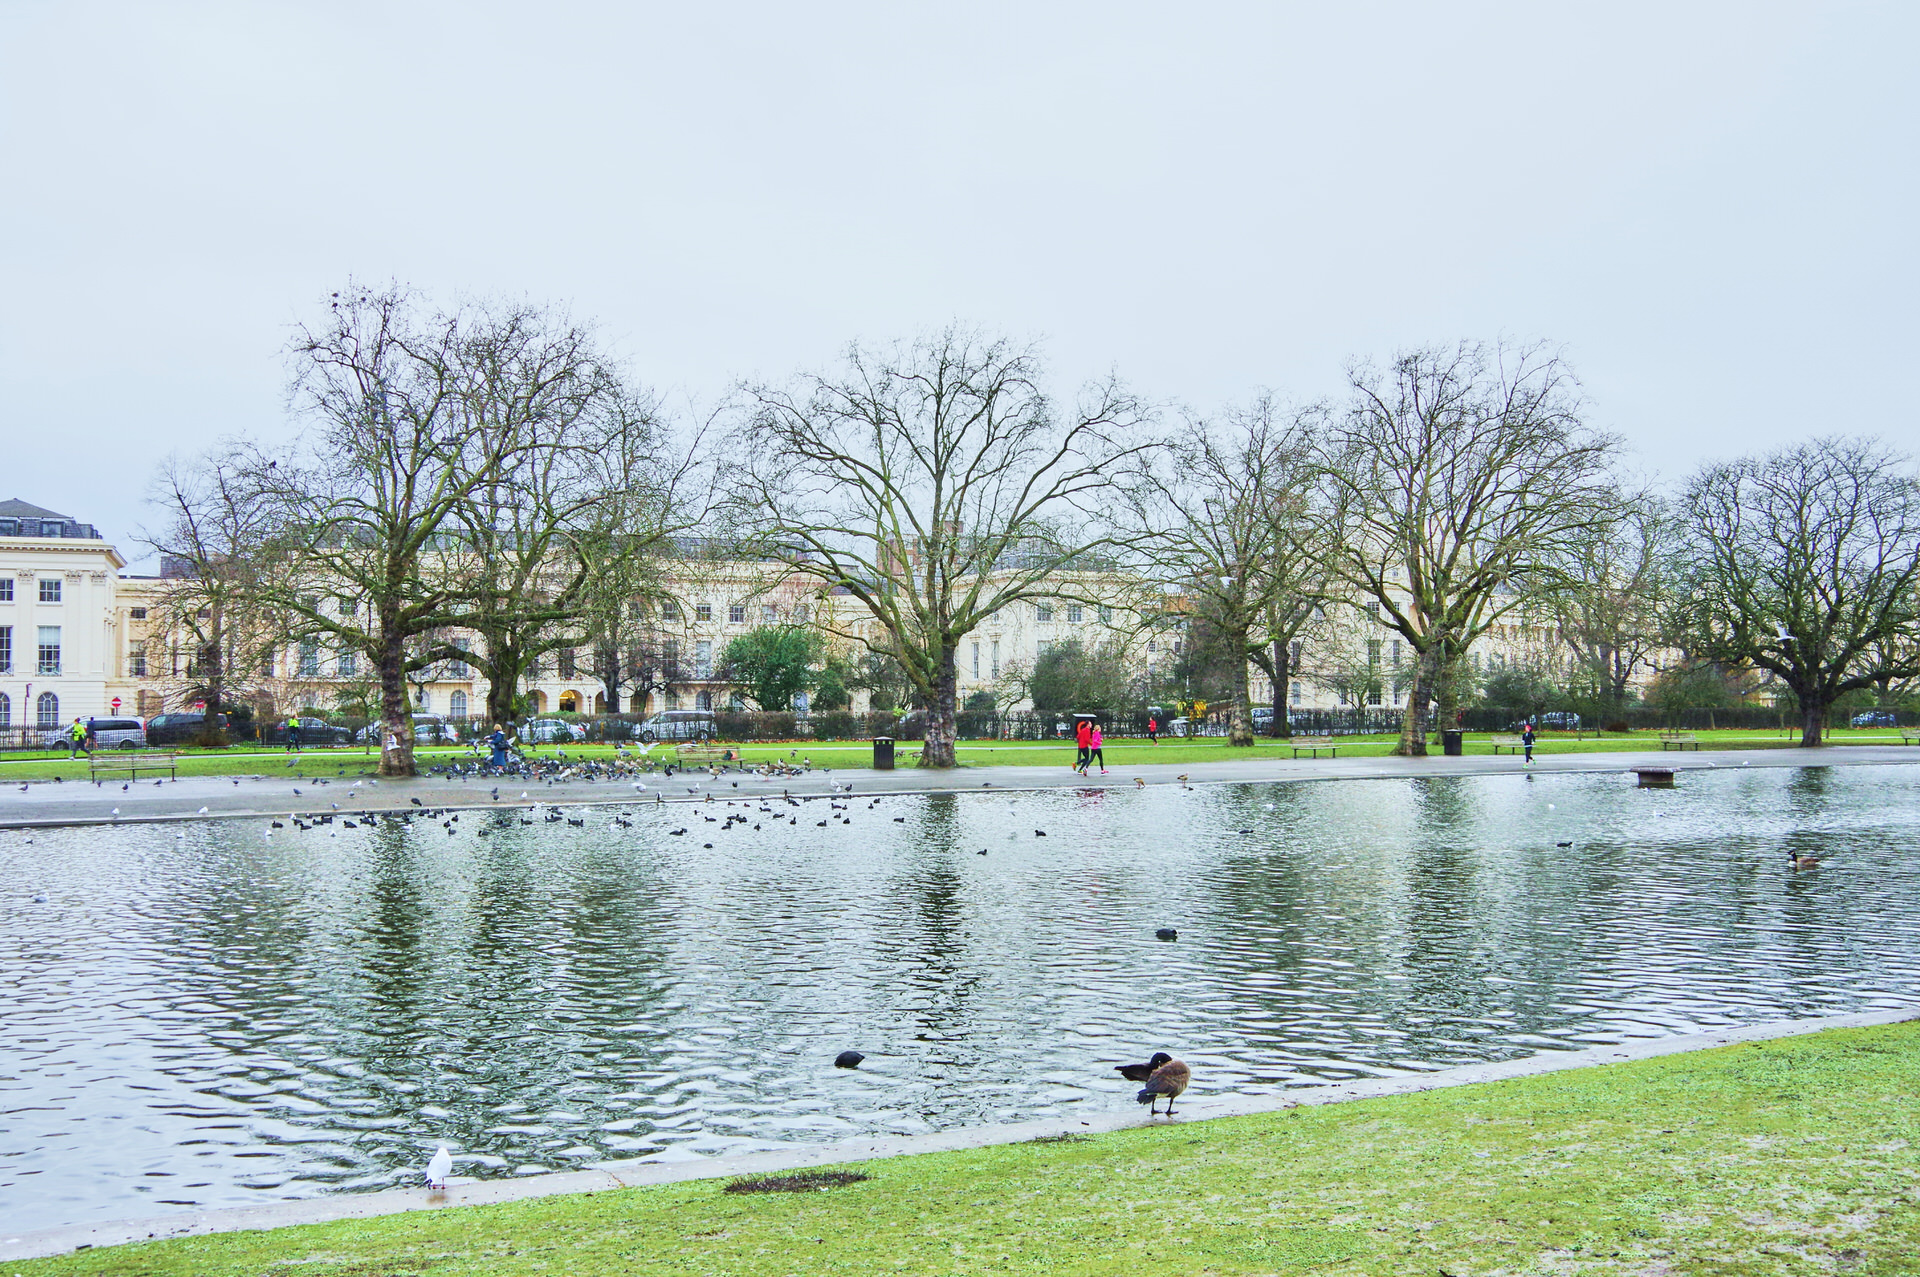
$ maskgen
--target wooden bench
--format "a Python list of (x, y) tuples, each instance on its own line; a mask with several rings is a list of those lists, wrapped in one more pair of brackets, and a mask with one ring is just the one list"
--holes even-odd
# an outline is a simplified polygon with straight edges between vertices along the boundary
[(1294, 736), (1285, 742), (1292, 748), (1294, 759), (1304, 750), (1311, 751), (1313, 757), (1317, 758), (1320, 751), (1325, 750), (1332, 756), (1337, 758), (1337, 745), (1332, 737), (1320, 736)]
[(1525, 743), (1522, 737), (1516, 734), (1495, 734), (1491, 736), (1492, 751), (1497, 756), (1503, 749), (1513, 752), (1519, 752), (1525, 749)]
[(1900, 728), (1901, 744), (1920, 744), (1920, 727)]
[(726, 764), (739, 761), (738, 751), (722, 746), (703, 743), (676, 746), (674, 751), (677, 762), (682, 766), (693, 765), (706, 766), (716, 764)]
[(1659, 736), (1663, 749), (1684, 749), (1690, 747), (1697, 751), (1700, 746), (1697, 735), (1691, 732), (1675, 731), (1661, 731)]
[(170, 778), (177, 779), (177, 754), (172, 752), (159, 753), (121, 753), (109, 757), (91, 756), (89, 760), (89, 780), (124, 774), (131, 780), (136, 779), (142, 771), (166, 771)]

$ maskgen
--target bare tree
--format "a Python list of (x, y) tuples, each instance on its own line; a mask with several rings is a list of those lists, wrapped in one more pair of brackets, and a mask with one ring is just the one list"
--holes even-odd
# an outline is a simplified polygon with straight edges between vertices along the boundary
[(1673, 645), (1668, 620), (1677, 601), (1679, 524), (1665, 504), (1647, 493), (1624, 500), (1617, 516), (1574, 545), (1562, 587), (1554, 591), (1543, 610), (1596, 690), (1617, 707), (1625, 706), (1635, 678), (1653, 669), (1660, 653)]
[(298, 633), (329, 636), (335, 646), (365, 655), (379, 676), (383, 776), (415, 774), (408, 669), (471, 654), (449, 643), (421, 644), (418, 640), (467, 628), (482, 612), (487, 595), (473, 578), (462, 540), (474, 504), (520, 469), (538, 436), (527, 428), (576, 396), (586, 356), (576, 332), (525, 306), (422, 314), (410, 294), (396, 287), (381, 291), (353, 287), (333, 297), (326, 323), (301, 329), (294, 343), (294, 400), (311, 425), (296, 451), (283, 458), (256, 458), (250, 470), (276, 504), (275, 533), (268, 544), (273, 573), (263, 588)]
[(1471, 643), (1505, 615), (1527, 605), (1560, 579), (1575, 548), (1615, 515), (1618, 500), (1607, 473), (1614, 440), (1582, 425), (1574, 378), (1557, 357), (1540, 345), (1519, 349), (1465, 342), (1453, 348), (1425, 348), (1402, 354), (1385, 371), (1361, 364), (1350, 370), (1351, 404), (1333, 433), (1333, 458), (1324, 473), (1325, 489), (1342, 527), (1331, 562), (1337, 578), (1381, 607), (1383, 621), (1405, 639), (1415, 656), (1397, 754), (1423, 756), (1427, 753), (1428, 701), (1437, 700), (1443, 723), (1457, 707), (1460, 664)]
[(1820, 745), (1829, 708), (1846, 692), (1920, 674), (1920, 488), (1909, 460), (1872, 441), (1827, 437), (1764, 456), (1704, 467), (1691, 481), (1682, 500), (1693, 542), (1682, 610), (1693, 653), (1706, 659), (1767, 670), (1798, 697), (1804, 747)]
[(1291, 669), (1290, 648), (1326, 596), (1328, 553), (1324, 535), (1327, 524), (1315, 501), (1314, 479), (1323, 466), (1313, 438), (1324, 426), (1324, 412), (1316, 408), (1289, 413), (1277, 408), (1270, 396), (1262, 396), (1246, 409), (1228, 413), (1221, 423), (1191, 418), (1163, 453), (1152, 454), (1126, 489), (1139, 552), (1152, 578), (1185, 591), (1198, 613), (1228, 645), (1231, 694), (1228, 744), (1253, 745), (1248, 663), (1258, 664), (1273, 681), (1276, 705), (1283, 704)]
[(173, 455), (163, 462), (152, 486), (151, 502), (159, 507), (163, 519), (158, 529), (141, 533), (139, 540), (160, 555), (163, 568), (158, 596), (152, 610), (158, 631), (187, 644), (190, 691), (205, 702), (203, 743), (224, 743), (218, 716), (275, 643), (272, 627), (260, 609), (260, 560), (256, 551), (270, 530), (270, 507), (235, 457), (238, 446), (228, 442), (190, 464)]
[(953, 329), (885, 353), (852, 347), (840, 371), (808, 377), (795, 389), (761, 386), (750, 391), (740, 496), (770, 526), (771, 538), (798, 573), (827, 591), (843, 590), (863, 608), (866, 624), (822, 608), (820, 623), (829, 634), (895, 659), (930, 709), (922, 766), (955, 766), (956, 658), (960, 642), (995, 610), (1029, 598), (1060, 595), (1063, 577), (1121, 544), (1112, 534), (1086, 529), (1092, 506), (1110, 490), (1118, 466), (1146, 445), (1135, 436), (1145, 413), (1135, 399), (1112, 380), (1091, 387), (1076, 411), (1064, 420), (1040, 388), (1037, 357), (1004, 342)]

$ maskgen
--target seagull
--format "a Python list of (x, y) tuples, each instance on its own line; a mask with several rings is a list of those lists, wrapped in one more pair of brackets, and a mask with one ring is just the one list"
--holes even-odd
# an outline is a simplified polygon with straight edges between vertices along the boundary
[(1778, 641), (1784, 644), (1789, 641), (1798, 641), (1797, 637), (1789, 633), (1781, 622), (1776, 621), (1774, 624), (1776, 631)]
[(209, 809), (207, 806), (203, 806), (198, 809), (197, 814), (204, 815), (209, 814)]
[(425, 1170), (425, 1179), (428, 1189), (445, 1190), (452, 1167), (452, 1157), (443, 1143), (429, 1161)]

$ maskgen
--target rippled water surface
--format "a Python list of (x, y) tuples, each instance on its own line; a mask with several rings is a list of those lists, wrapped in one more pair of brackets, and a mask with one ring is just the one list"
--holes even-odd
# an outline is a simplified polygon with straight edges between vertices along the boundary
[[(1915, 998), (1920, 965), (1920, 767), (1690, 772), (1676, 791), (1637, 791), (1620, 775), (1372, 781), (850, 799), (848, 807), (634, 807), (630, 829), (586, 808), (584, 828), (515, 810), (437, 822), (265, 833), (264, 821), (0, 834), (0, 1227), (19, 1229), (407, 1183), (439, 1140), (456, 1148), (459, 1174), (509, 1176), (615, 1157), (675, 1157), (1134, 1106), (1111, 1065), (1168, 1047), (1195, 1067), (1195, 1093), (1254, 1092), (1754, 1021), (1897, 1005)], [(1831, 855), (1818, 871), (1790, 872), (1789, 851)], [(849, 1046), (870, 1057), (858, 1072), (830, 1067)]]

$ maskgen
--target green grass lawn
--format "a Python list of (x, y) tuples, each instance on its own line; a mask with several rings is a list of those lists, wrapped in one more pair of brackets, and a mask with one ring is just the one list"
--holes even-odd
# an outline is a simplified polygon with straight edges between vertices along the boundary
[[(358, 745), (338, 748), (310, 748), (294, 756), (275, 748), (236, 746), (222, 751), (180, 747), (180, 776), (265, 774), (323, 776), (369, 774), (377, 767), (377, 753)], [(1291, 759), (1294, 751), (1285, 743), (1264, 737), (1253, 748), (1230, 748), (1222, 738), (1164, 739), (1156, 745), (1139, 738), (1110, 738), (1104, 747), (1109, 771), (1142, 764), (1195, 764), (1252, 757)], [(970, 740), (959, 743), (958, 760), (965, 767), (1017, 765), (1069, 768), (1076, 753), (1071, 742)], [(739, 747), (747, 762), (808, 759), (817, 767), (870, 767), (873, 747), (867, 741), (798, 741), (781, 744), (751, 744)], [(0, 755), (0, 782), (88, 778), (86, 760), (70, 760), (63, 751), (26, 751)], [(1653, 750), (1661, 748), (1657, 731), (1646, 731), (1582, 739), (1543, 735), (1536, 746), (1536, 754)], [(1729, 730), (1695, 732), (1704, 749), (1764, 749), (1798, 745), (1798, 733)], [(1392, 751), (1396, 735), (1337, 737), (1341, 757), (1384, 756)], [(1840, 729), (1829, 734), (1831, 745), (1900, 744), (1899, 731)], [(542, 746), (534, 755), (550, 759), (563, 750), (570, 758), (610, 758), (613, 745)], [(472, 753), (464, 748), (429, 748), (418, 751), (423, 767), (453, 759), (472, 761)], [(1492, 754), (1490, 733), (1468, 733), (1464, 748), (1469, 755)], [(900, 765), (909, 767), (920, 746), (905, 740), (898, 745)], [(654, 747), (654, 759), (671, 757), (672, 744), (663, 742)], [(118, 758), (122, 751), (102, 751), (102, 758)]]
[(728, 1194), (711, 1181), (156, 1243), (11, 1264), (20, 1277), (90, 1273), (148, 1277), (449, 1277), (543, 1274), (595, 1277), (658, 1274), (1325, 1274), (1905, 1274), (1920, 1269), (1920, 1024), (1850, 1030), (1515, 1080), (1273, 1114), (865, 1163), (866, 1182), (795, 1194)]

